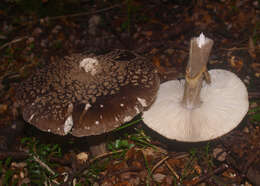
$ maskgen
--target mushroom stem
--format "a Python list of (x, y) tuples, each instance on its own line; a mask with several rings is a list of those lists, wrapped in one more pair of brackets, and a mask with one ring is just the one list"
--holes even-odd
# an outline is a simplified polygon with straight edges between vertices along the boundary
[(193, 78), (191, 78), (189, 73), (187, 72), (186, 71), (185, 84), (184, 93), (183, 97), (182, 104), (185, 108), (191, 109), (199, 107), (201, 104), (200, 95), (200, 91), (201, 91), (204, 74), (206, 68), (204, 67), (198, 75), (197, 75)]
[(89, 148), (90, 152), (93, 157), (95, 157), (99, 155), (103, 154), (107, 152), (106, 147), (106, 142), (102, 142), (99, 144), (91, 145)]
[(95, 157), (101, 154), (103, 154), (107, 152), (106, 147), (106, 143), (107, 135), (103, 134), (102, 135), (92, 136), (87, 137), (88, 141), (89, 149), (92, 156)]
[(207, 38), (202, 34), (197, 38), (193, 38), (191, 41), (190, 48), (189, 61), (186, 70), (185, 84), (184, 93), (182, 101), (182, 105), (186, 108), (189, 109), (193, 109), (199, 107), (201, 104), (200, 95), (200, 91), (202, 87), (202, 83), (205, 78), (206, 83), (210, 84), (210, 77), (207, 70), (207, 64), (210, 52), (212, 48), (213, 44), (213, 40)]

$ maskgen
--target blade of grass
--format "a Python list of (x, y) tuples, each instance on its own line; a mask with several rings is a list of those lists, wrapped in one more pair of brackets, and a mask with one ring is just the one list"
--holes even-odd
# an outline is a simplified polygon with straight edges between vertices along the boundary
[(113, 132), (116, 132), (123, 129), (138, 123), (143, 120), (142, 119), (141, 117), (140, 119), (134, 120), (136, 121), (132, 121), (128, 123), (126, 123), (126, 124), (119, 127), (113, 130)]

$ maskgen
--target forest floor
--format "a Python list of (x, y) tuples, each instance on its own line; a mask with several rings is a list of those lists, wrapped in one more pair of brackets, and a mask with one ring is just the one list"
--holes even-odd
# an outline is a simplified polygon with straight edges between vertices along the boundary
[[(260, 51), (260, 0), (229, 0), (225, 1), (195, 0), (191, 1), (149, 0), (108, 1), (102, 0), (94, 1), (72, 0), (43, 0), (39, 1), (29, 0), (11, 1), (5, 0), (0, 3), (0, 125), (0, 185), (107, 185), (127, 186), (134, 185), (250, 185), (260, 185)], [(87, 138), (77, 138), (70, 136), (63, 137), (44, 133), (14, 117), (15, 91), (15, 85), (25, 79), (38, 67), (46, 64), (50, 61), (74, 53), (79, 53), (85, 51), (107, 51), (115, 48), (133, 50), (143, 55), (151, 57), (151, 61), (166, 80), (183, 77), (189, 54), (189, 46), (191, 38), (199, 36), (201, 32), (213, 40), (214, 45), (210, 55), (208, 69), (218, 68), (230, 70), (239, 76), (248, 88), (250, 105), (248, 113), (238, 127), (229, 133), (215, 140), (199, 143), (181, 143), (170, 141), (149, 130), (142, 121), (134, 122), (128, 127), (118, 131), (111, 132), (107, 141), (108, 152), (97, 157), (91, 157), (88, 152)]]

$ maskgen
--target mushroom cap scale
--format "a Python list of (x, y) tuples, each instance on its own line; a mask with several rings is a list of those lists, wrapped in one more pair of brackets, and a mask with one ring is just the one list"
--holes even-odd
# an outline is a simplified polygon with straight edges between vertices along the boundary
[(159, 78), (152, 64), (145, 58), (133, 52), (122, 50), (116, 50), (102, 55), (88, 54), (74, 54), (63, 59), (52, 62), (42, 68), (36, 69), (32, 75), (18, 87), (16, 97), (21, 108), (24, 120), (35, 126), (41, 130), (50, 132), (61, 135), (65, 135), (70, 132), (75, 136), (85, 136), (101, 134), (110, 131), (129, 120), (141, 112), (146, 108), (138, 99), (142, 99), (146, 101), (148, 108), (154, 100), (159, 86)]
[(211, 77), (211, 84), (203, 83), (200, 95), (202, 103), (200, 107), (192, 109), (185, 108), (181, 103), (184, 90), (184, 80), (178, 81), (177, 80), (165, 82), (160, 86), (157, 97), (150, 109), (144, 112), (143, 116), (145, 124), (162, 135), (170, 139), (187, 142), (197, 142), (210, 140), (221, 136), (227, 133), (236, 127), (247, 113), (249, 105), (247, 89), (243, 83), (234, 73), (224, 70), (210, 70), (209, 73)]

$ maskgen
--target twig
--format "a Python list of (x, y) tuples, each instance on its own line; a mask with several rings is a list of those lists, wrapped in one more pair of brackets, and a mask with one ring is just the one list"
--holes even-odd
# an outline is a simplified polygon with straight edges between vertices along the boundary
[(21, 41), (28, 38), (27, 36), (19, 38), (18, 38), (6, 43), (0, 47), (0, 51), (1, 50), (6, 47), (10, 45)]
[(166, 165), (175, 177), (179, 180), (180, 177), (179, 176), (176, 172), (175, 170), (174, 172), (174, 170), (168, 162), (166, 159), (165, 163)]
[[(67, 182), (69, 183), (70, 182), (74, 180), (75, 176), (79, 175), (80, 174), (85, 170), (88, 169), (89, 165), (90, 164), (96, 161), (97, 160), (113, 154), (119, 153), (125, 151), (123, 150), (117, 150), (119, 151), (104, 153), (105, 154), (101, 154), (91, 159), (90, 159), (88, 164), (82, 164), (80, 168), (81, 169), (75, 172), (77, 173), (74, 173), (70, 174), (70, 175)], [(72, 167), (73, 167), (73, 163), (75, 163), (73, 159), (72, 157), (72, 160), (69, 162), (72, 163)], [(68, 163), (67, 161), (66, 163)]]
[[(33, 159), (38, 163), (44, 168), (49, 171), (52, 175), (56, 175), (56, 173), (46, 164), (40, 160), (37, 156), (33, 156)], [(51, 179), (50, 181), (58, 185), (60, 185), (60, 183), (54, 179)]]
[(233, 47), (231, 48), (219, 48), (222, 50), (232, 51), (241, 50), (246, 50), (249, 48), (247, 47), (242, 47), (236, 48), (238, 47)]
[(205, 175), (200, 177), (196, 182), (196, 185), (208, 179), (214, 175), (217, 174), (224, 172), (229, 166), (226, 164), (222, 164), (221, 166), (217, 168), (212, 172), (209, 173)]
[(167, 156), (162, 159), (155, 165), (154, 166), (151, 171), (152, 174), (156, 168), (157, 169), (164, 161), (165, 161), (170, 157), (168, 156)]
[(49, 171), (52, 175), (55, 175), (56, 174), (48, 165), (41, 161), (38, 157), (34, 156), (33, 155), (33, 159), (38, 163), (44, 168)]
[[(163, 163), (167, 164), (166, 165), (175, 177), (178, 179), (180, 178), (178, 174), (174, 170), (168, 162), (167, 160), (171, 157), (169, 156), (167, 156), (162, 159), (152, 168), (151, 173), (153, 173), (155, 169), (156, 169)], [(179, 159), (187, 156), (186, 152), (185, 154), (178, 154), (176, 157), (176, 159)]]
[(125, 150), (117, 150), (119, 151), (105, 153), (97, 156), (90, 160), (89, 162), (92, 163), (98, 159), (103, 158), (110, 155), (122, 152)]
[[(248, 47), (234, 47), (230, 48), (219, 48), (222, 50), (232, 51), (241, 50), (247, 50), (250, 48)], [(258, 50), (260, 48), (256, 47), (255, 50)]]
[(95, 14), (104, 12), (118, 7), (122, 6), (124, 3), (125, 2), (121, 3), (105, 8), (101, 9), (91, 12), (84, 12), (78, 13), (67, 15), (52, 17), (48, 18), (48, 20), (55, 20), (65, 18), (71, 17), (70, 18), (74, 17), (85, 16)]
[(188, 157), (190, 155), (186, 152), (178, 152), (180, 153), (176, 153), (172, 155), (170, 155), (170, 157), (176, 159), (180, 159)]
[[(126, 3), (124, 2), (122, 3), (116, 4), (112, 6), (98, 10), (90, 12), (84, 12), (78, 13), (67, 15), (58, 16), (54, 17), (49, 17), (42, 19), (37, 20), (37, 21), (30, 22), (27, 24), (31, 24), (35, 22), (47, 20), (49, 21), (52, 20), (50, 21), (61, 19), (70, 17), (71, 18), (73, 17), (86, 16), (94, 14), (102, 13), (103, 12), (108, 11), (115, 8), (120, 7), (124, 4)], [(6, 47), (17, 42), (19, 42), (29, 37), (26, 36), (24, 37), (18, 38), (11, 41), (7, 43), (6, 43), (0, 47), (0, 51), (1, 50)]]
[(59, 16), (54, 17), (50, 17), (42, 18), (38, 20), (34, 21), (32, 21), (23, 25), (24, 26), (26, 25), (44, 21), (47, 20), (45, 21), (50, 21), (66, 18), (70, 18), (82, 16), (88, 16), (94, 14), (102, 13), (103, 12), (108, 11), (115, 8), (120, 7), (126, 3), (126, 0), (125, 2), (117, 4), (114, 5), (109, 7), (105, 8), (90, 12), (84, 12), (72, 14)]

